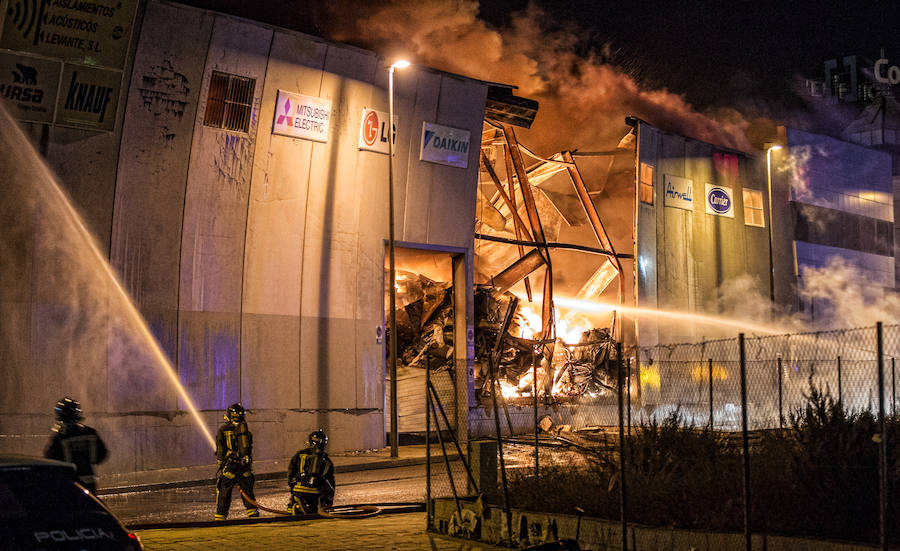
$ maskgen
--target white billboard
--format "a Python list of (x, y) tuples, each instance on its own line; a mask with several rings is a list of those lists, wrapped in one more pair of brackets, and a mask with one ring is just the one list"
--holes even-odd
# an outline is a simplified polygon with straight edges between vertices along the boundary
[[(388, 117), (388, 113), (383, 112), (367, 108), (363, 108), (358, 148), (361, 150), (372, 151), (387, 154), (389, 151), (387, 121)], [(394, 138), (396, 143), (396, 130), (398, 123), (398, 117), (396, 114), (393, 119)]]
[(692, 180), (676, 176), (664, 175), (665, 189), (665, 207), (671, 207), (693, 211), (692, 191), (693, 185)]
[(470, 131), (427, 122), (423, 122), (422, 139), (420, 146), (420, 160), (432, 162), (460, 168), (466, 168), (468, 159)]
[(724, 216), (734, 218), (733, 192), (731, 187), (714, 185), (707, 183), (705, 186), (706, 191), (705, 195), (706, 213), (720, 216)]
[(331, 100), (278, 90), (273, 125), (273, 134), (281, 135), (327, 143), (331, 111)]

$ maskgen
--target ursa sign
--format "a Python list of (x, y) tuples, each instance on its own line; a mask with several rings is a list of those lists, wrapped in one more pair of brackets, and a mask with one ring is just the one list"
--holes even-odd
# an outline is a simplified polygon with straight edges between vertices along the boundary
[(716, 215), (734, 218), (733, 199), (733, 193), (731, 187), (719, 186), (706, 183), (706, 213)]

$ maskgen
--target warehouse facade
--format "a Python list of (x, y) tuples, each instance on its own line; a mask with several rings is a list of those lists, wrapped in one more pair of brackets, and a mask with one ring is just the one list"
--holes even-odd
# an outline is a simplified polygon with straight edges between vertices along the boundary
[[(6, 104), (47, 158), (132, 297), (208, 427), (214, 430), (228, 404), (241, 401), (250, 411), (258, 462), (281, 461), (302, 446), (309, 431), (325, 427), (335, 450), (384, 447), (386, 434), (385, 335), (386, 244), (388, 239), (387, 66), (375, 53), (290, 31), (172, 3), (152, 0), (135, 5), (135, 30), (120, 69), (98, 68), (94, 60), (7, 48), (3, 53), (11, 63), (62, 74), (119, 74), (121, 84), (108, 86), (106, 112), (85, 121), (61, 119), (66, 87), (45, 119), (35, 120)], [(4, 448), (40, 454), (56, 400), (67, 393), (78, 399), (115, 452), (103, 472), (109, 475), (214, 464), (213, 456), (172, 385), (146, 359), (123, 357), (108, 343), (104, 352), (86, 350), (97, 345), (73, 341), (57, 350), (45, 347), (54, 328), (33, 313), (69, 300), (23, 290), (29, 331), (15, 346), (0, 406)], [(453, 363), (461, 407), (465, 407), (471, 361), (473, 208), (476, 193), (479, 147), (488, 83), (414, 66), (395, 74), (395, 229), (399, 270), (427, 263), (440, 264), (454, 290)], [(36, 249), (27, 262), (56, 262)]]

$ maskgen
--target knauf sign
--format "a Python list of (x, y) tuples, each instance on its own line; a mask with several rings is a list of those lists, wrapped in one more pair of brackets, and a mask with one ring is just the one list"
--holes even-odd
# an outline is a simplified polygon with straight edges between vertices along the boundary
[(671, 207), (693, 211), (692, 190), (693, 184), (692, 180), (675, 176), (665, 175), (664, 179), (665, 183), (665, 207)]
[(278, 90), (273, 125), (273, 133), (281, 135), (321, 142), (327, 142), (331, 109), (331, 100)]
[(467, 168), (470, 135), (469, 131), (427, 122), (423, 122), (422, 141), (420, 151), (420, 160), (432, 162), (460, 168)]
[(718, 186), (706, 183), (706, 213), (716, 215), (734, 218), (733, 197), (732, 189), (730, 187)]

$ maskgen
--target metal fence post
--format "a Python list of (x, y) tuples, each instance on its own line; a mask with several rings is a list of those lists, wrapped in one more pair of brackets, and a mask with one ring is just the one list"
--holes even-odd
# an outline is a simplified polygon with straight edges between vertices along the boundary
[(778, 401), (779, 423), (780, 430), (784, 428), (783, 401), (783, 361), (780, 355), (777, 359), (777, 365), (778, 375), (777, 379), (778, 383)]
[(425, 379), (426, 383), (425, 389), (426, 397), (426, 410), (425, 414), (426, 428), (426, 521), (428, 530), (433, 529), (434, 513), (431, 497), (431, 483), (432, 479), (431, 466), (431, 447), (430, 443), (431, 435), (431, 418), (433, 406), (432, 407), (430, 388), (430, 377), (431, 373), (430, 362), (426, 353), (426, 375)]
[(891, 413), (893, 416), (896, 412), (896, 387), (895, 380), (896, 382), (895, 371), (895, 359), (893, 356), (891, 359), (891, 384), (892, 392)]
[(627, 512), (626, 489), (626, 445), (624, 431), (624, 417), (623, 374), (624, 364), (622, 356), (622, 348), (621, 343), (617, 343), (617, 374), (619, 441), (620, 471), (620, 506), (622, 541), (622, 550), (627, 551), (628, 547), (627, 536)]
[(631, 360), (630, 356), (627, 360), (626, 369), (626, 398), (627, 432), (627, 436), (631, 437)]
[(538, 389), (537, 366), (536, 360), (538, 348), (536, 344), (532, 344), (532, 364), (533, 386), (534, 423), (535, 460), (534, 469), (535, 467), (535, 478), (539, 478), (539, 437), (538, 414)]
[(837, 358), (837, 366), (838, 388), (838, 401), (842, 408), (842, 359), (840, 355)]
[(746, 551), (752, 551), (751, 509), (750, 488), (750, 472), (747, 393), (746, 367), (745, 346), (745, 334), (739, 333), (739, 353), (741, 393), (742, 424), (743, 468), (744, 510), (744, 523), (745, 543)]
[(879, 444), (879, 450), (880, 500), (880, 541), (882, 550), (887, 551), (888, 547), (887, 540), (887, 452), (886, 448), (887, 440), (885, 417), (885, 392), (883, 366), (884, 353), (883, 342), (883, 323), (878, 321), (876, 325), (877, 341), (877, 356), (879, 403), (879, 420), (881, 436)]
[(709, 394), (709, 426), (710, 430), (714, 430), (714, 406), (713, 383), (713, 367), (712, 358), (708, 358)]

